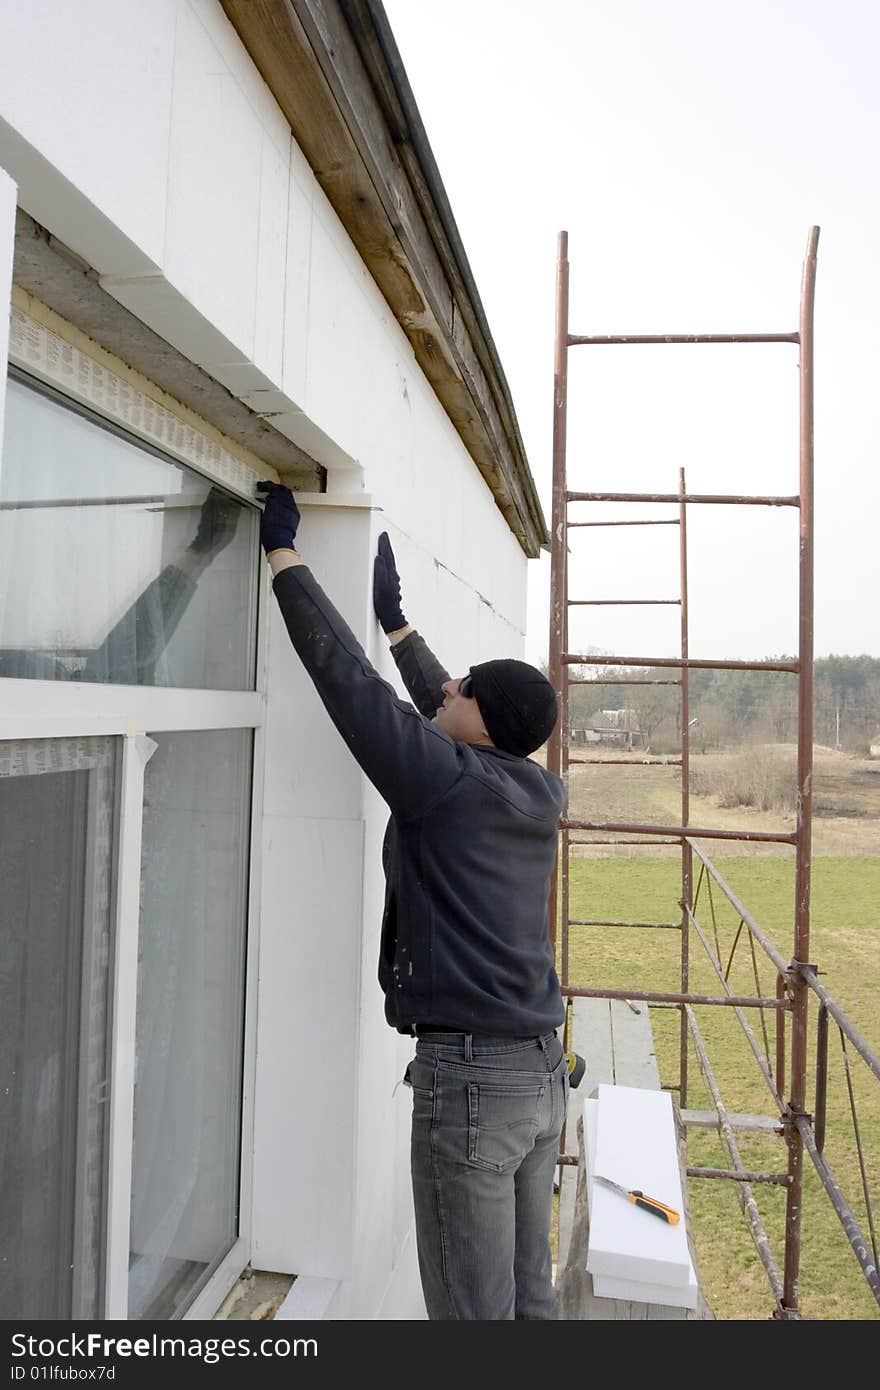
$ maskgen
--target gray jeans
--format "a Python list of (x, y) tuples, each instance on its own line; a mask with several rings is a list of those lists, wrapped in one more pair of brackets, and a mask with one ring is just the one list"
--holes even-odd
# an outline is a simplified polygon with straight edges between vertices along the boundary
[(413, 1092), (411, 1168), (421, 1280), (429, 1317), (434, 1320), (556, 1319), (558, 1315), (549, 1244), (554, 1172), (568, 1093), (568, 1071), (559, 1037), (504, 1038), (462, 1034), (421, 1034), (404, 1079)]

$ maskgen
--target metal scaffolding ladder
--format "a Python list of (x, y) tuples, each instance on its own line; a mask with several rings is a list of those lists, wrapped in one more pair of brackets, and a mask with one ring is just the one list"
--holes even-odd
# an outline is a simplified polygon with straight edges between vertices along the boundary
[[(692, 1005), (710, 1004), (735, 1008), (745, 1028), (743, 1009), (769, 1010), (776, 1021), (776, 1091), (788, 1146), (785, 1277), (774, 1283), (779, 1316), (797, 1316), (803, 1148), (807, 1058), (807, 985), (799, 970), (809, 968), (813, 715), (813, 319), (818, 227), (810, 231), (803, 272), (797, 332), (681, 335), (581, 336), (568, 332), (569, 273), (567, 232), (559, 233), (556, 304), (549, 676), (559, 699), (559, 721), (547, 750), (547, 766), (566, 783), (566, 809), (560, 822), (560, 860), (550, 899), (551, 937), (556, 948), (557, 920), (562, 934), (557, 950), (563, 996), (636, 1000), (677, 1006), (681, 1015), (678, 1082), (667, 1088), (678, 1092), (681, 1108), (687, 1105), (689, 1035), (700, 1047)], [(785, 497), (687, 493), (683, 468), (674, 493), (628, 493), (569, 490), (566, 469), (568, 350), (583, 346), (742, 344), (787, 343), (799, 347), (799, 492)], [(797, 816), (794, 834), (696, 827), (690, 824), (689, 672), (696, 669), (755, 670), (794, 673), (798, 686)], [(704, 504), (796, 508), (799, 512), (799, 635), (797, 660), (752, 662), (690, 657), (688, 637), (687, 517), (689, 507)], [(736, 996), (727, 988), (718, 998), (689, 991), (691, 930), (702, 931), (694, 915), (693, 861), (700, 841), (765, 841), (793, 845), (796, 859), (793, 957), (789, 963), (765, 943), (778, 971), (776, 998)], [(572, 666), (615, 667), (613, 684), (672, 684), (680, 690), (680, 747), (674, 757), (614, 758), (573, 756), (570, 747), (569, 690), (581, 678), (569, 676)], [(677, 922), (604, 920), (570, 917), (569, 868), (572, 847), (590, 843), (673, 844), (681, 846), (681, 916)], [(570, 595), (568, 580), (569, 531), (574, 527), (670, 525), (678, 526), (680, 593), (666, 599), (597, 599)], [(681, 938), (680, 991), (626, 990), (573, 983), (569, 977), (569, 929), (580, 926), (677, 928)], [(568, 807), (569, 767), (575, 763), (623, 763), (676, 765), (681, 774), (681, 816), (677, 826), (570, 819)], [(569, 651), (569, 610), (577, 605), (674, 605), (680, 608), (680, 655), (673, 657), (580, 654)], [(570, 520), (570, 506), (581, 503), (667, 503), (677, 507), (677, 517), (646, 520)], [(790, 1087), (785, 1095), (786, 1012), (791, 1016)], [(584, 833), (615, 838), (583, 840)], [(631, 677), (618, 674), (629, 667), (636, 668)], [(749, 930), (760, 931), (750, 918)]]

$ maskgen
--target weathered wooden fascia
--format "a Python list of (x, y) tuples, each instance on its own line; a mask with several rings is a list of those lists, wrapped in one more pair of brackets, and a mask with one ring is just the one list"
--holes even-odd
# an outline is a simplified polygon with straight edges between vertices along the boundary
[(280, 106), (319, 183), (412, 346), (418, 362), (487, 483), (499, 507), (526, 554), (535, 557), (549, 537), (502, 370), (390, 31), (380, 6), (368, 0), (221, 0), (223, 8)]

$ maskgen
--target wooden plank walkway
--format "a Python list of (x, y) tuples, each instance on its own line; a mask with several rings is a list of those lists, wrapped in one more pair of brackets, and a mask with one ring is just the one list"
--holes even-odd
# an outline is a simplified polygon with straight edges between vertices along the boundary
[[(700, 1290), (698, 1307), (694, 1310), (594, 1296), (591, 1277), (585, 1266), (589, 1230), (582, 1121), (583, 1100), (601, 1083), (661, 1089), (647, 1004), (628, 1005), (626, 1001), (574, 998), (569, 1046), (585, 1058), (588, 1070), (578, 1089), (570, 1091), (565, 1153), (578, 1153), (579, 1164), (561, 1168), (557, 1285), (560, 1301), (560, 1317), (567, 1320), (708, 1320), (714, 1317)], [(678, 1122), (676, 1102), (672, 1100), (678, 1123), (680, 1160), (690, 1254), (699, 1280), (687, 1195), (684, 1127)]]

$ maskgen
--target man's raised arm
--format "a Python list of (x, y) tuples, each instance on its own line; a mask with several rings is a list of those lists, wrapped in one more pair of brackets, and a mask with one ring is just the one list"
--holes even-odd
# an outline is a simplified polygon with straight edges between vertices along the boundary
[(391, 645), (391, 651), (407, 690), (418, 710), (431, 719), (444, 700), (442, 685), (451, 677), (428, 647), (421, 635), (408, 623), (401, 610), (401, 587), (395, 559), (387, 532), (379, 536), (377, 555), (374, 562), (373, 591), (374, 611)]
[(404, 701), (376, 672), (353, 634), (293, 546), (300, 515), (290, 491), (278, 484), (260, 484), (258, 488), (269, 495), (261, 526), (261, 539), (275, 578), (273, 588), (291, 639), (329, 714), (357, 762), (392, 809), (404, 815), (417, 814), (448, 791), (462, 773), (456, 743)]

